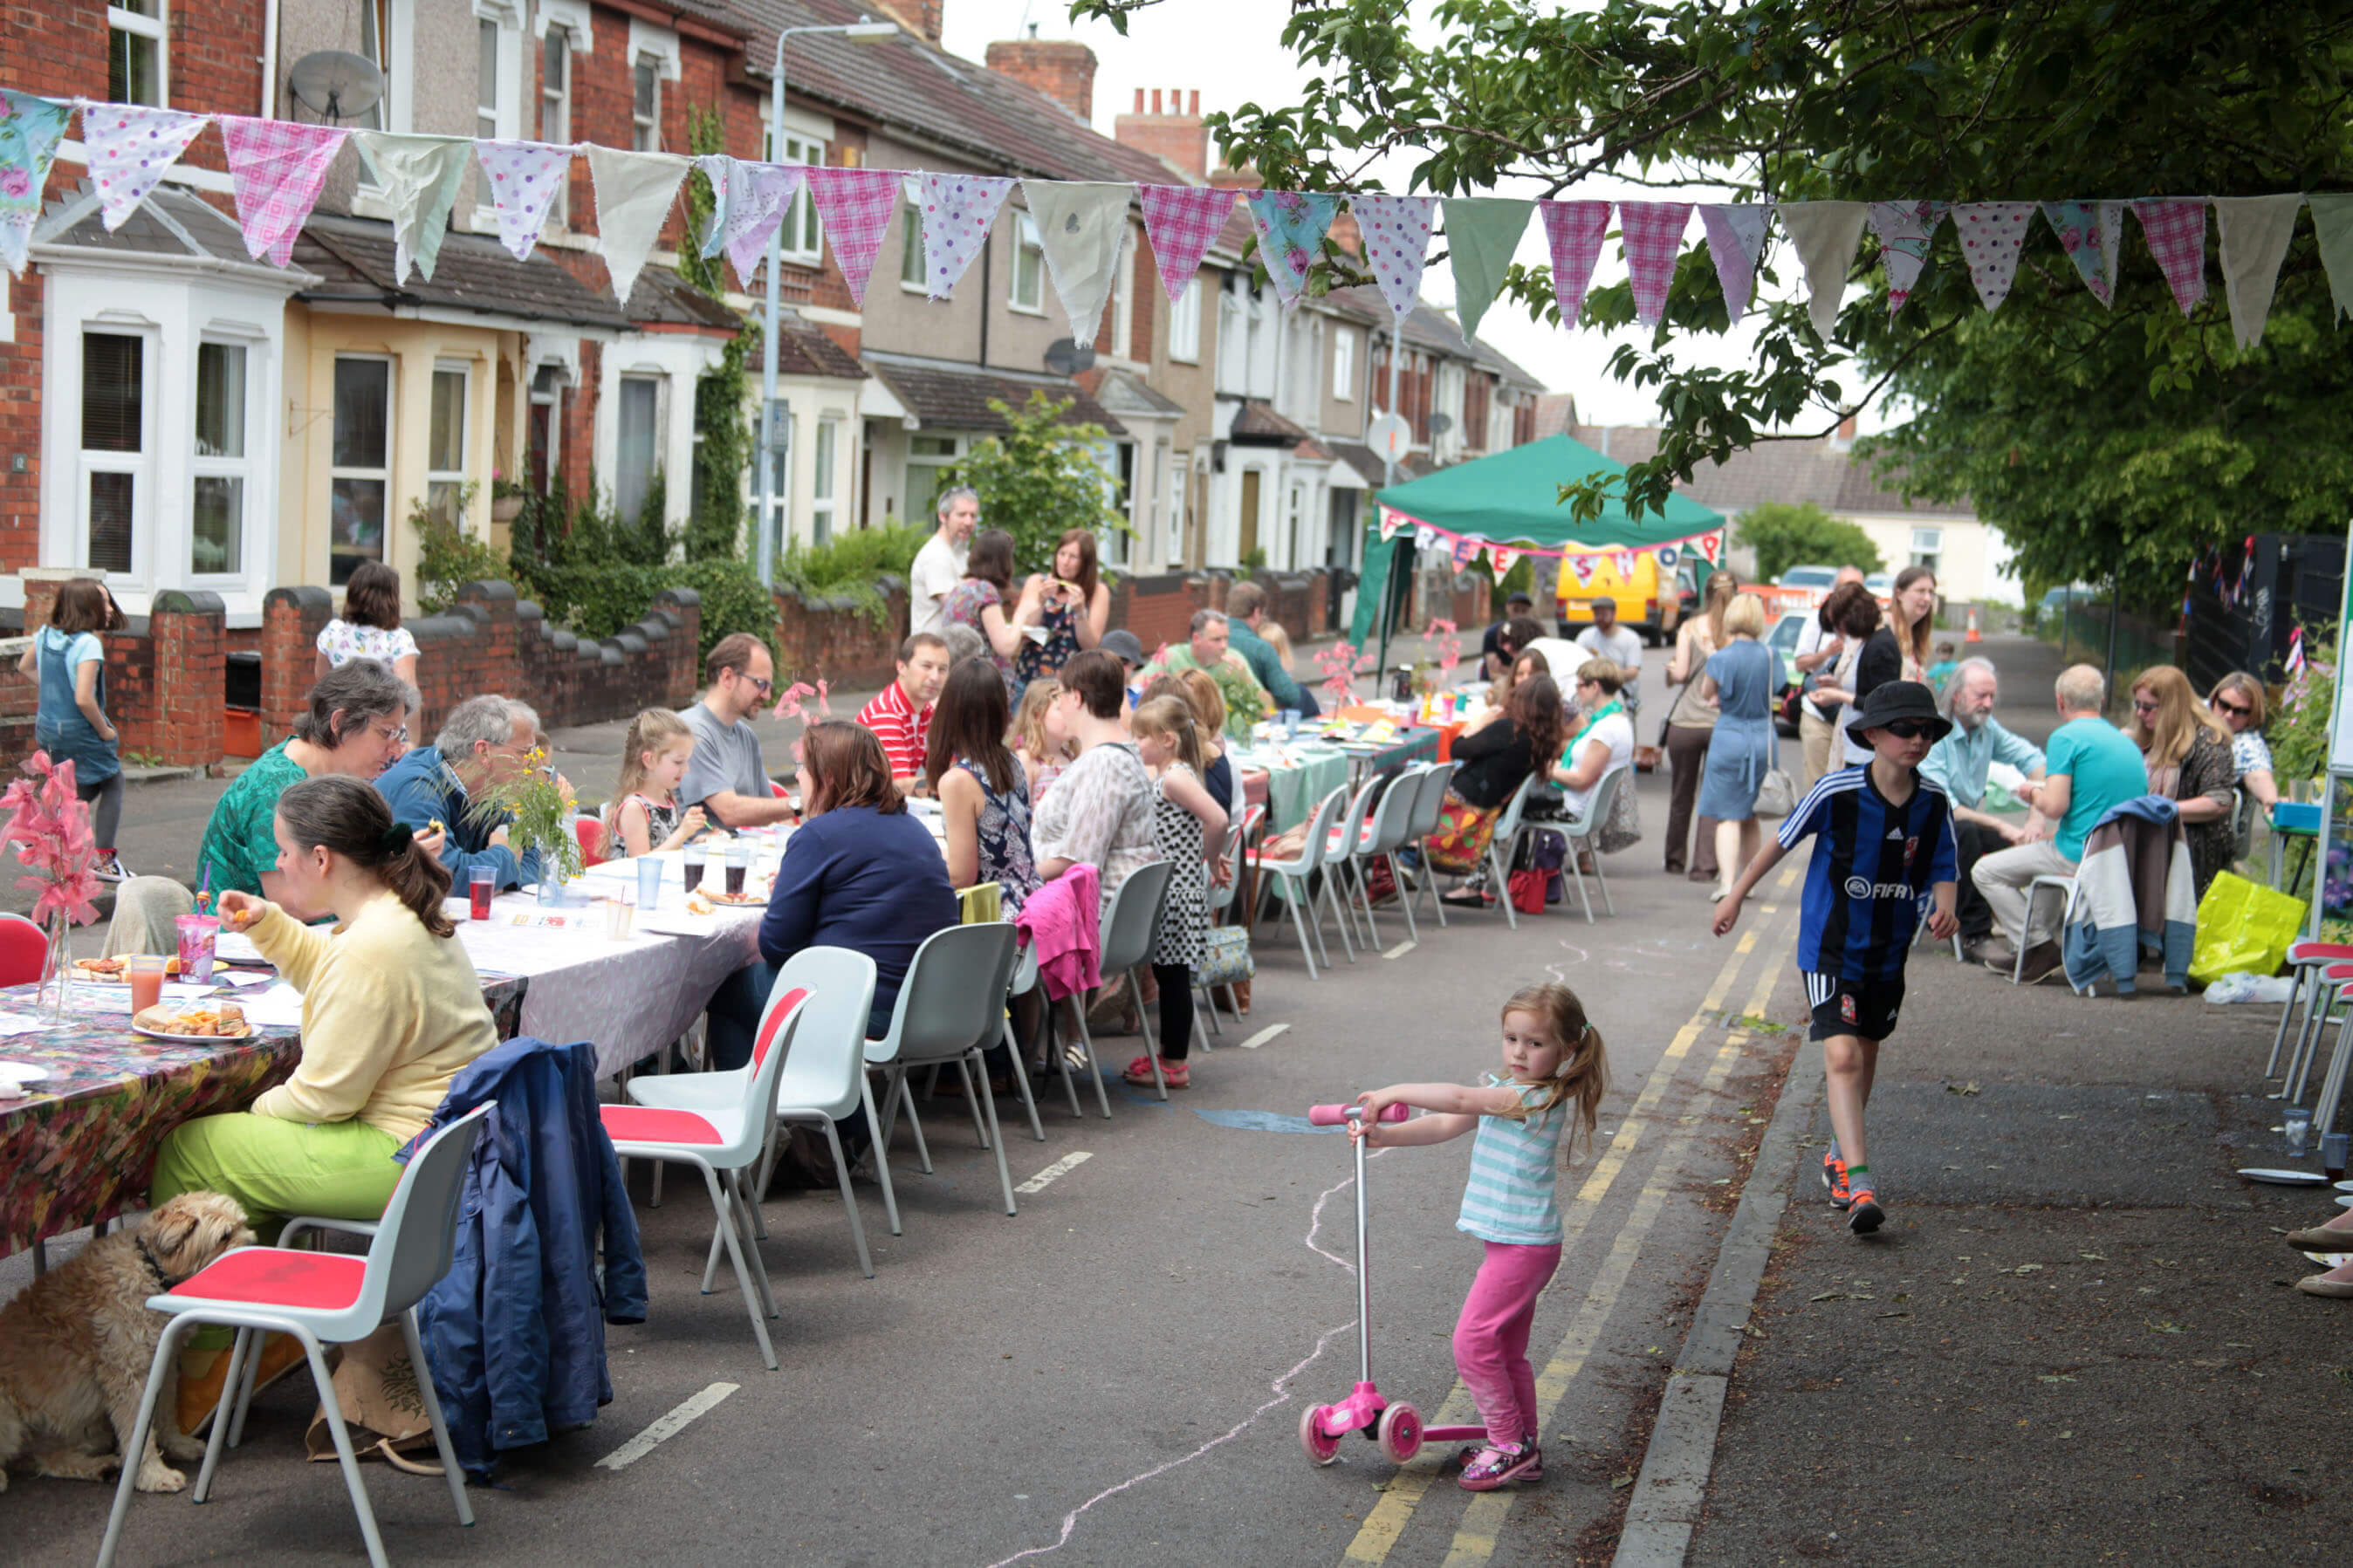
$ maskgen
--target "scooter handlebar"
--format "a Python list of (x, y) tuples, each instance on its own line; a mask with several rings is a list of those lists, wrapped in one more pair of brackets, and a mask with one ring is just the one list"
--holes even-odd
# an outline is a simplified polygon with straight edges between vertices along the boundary
[[(1312, 1125), (1322, 1126), (1343, 1125), (1349, 1120), (1349, 1113), (1358, 1109), (1353, 1104), (1315, 1105), (1310, 1108), (1308, 1118)], [(1410, 1108), (1401, 1103), (1393, 1103), (1384, 1109), (1378, 1120), (1384, 1122), (1401, 1122), (1409, 1119)]]

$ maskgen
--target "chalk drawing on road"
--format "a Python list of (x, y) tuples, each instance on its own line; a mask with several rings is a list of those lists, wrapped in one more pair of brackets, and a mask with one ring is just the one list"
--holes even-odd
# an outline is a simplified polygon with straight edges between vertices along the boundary
[(1314, 1126), (1304, 1117), (1270, 1111), (1245, 1110), (1204, 1110), (1196, 1108), (1196, 1115), (1216, 1125), (1239, 1130), (1283, 1133), (1330, 1134), (1345, 1133), (1345, 1128), (1337, 1126)]

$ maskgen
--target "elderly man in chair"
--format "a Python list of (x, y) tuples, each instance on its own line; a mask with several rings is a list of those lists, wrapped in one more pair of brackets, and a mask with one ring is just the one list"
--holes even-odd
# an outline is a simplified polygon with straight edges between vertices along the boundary
[(1971, 870), (1982, 857), (2027, 842), (2026, 823), (2009, 821), (1983, 810), (1990, 766), (1997, 761), (2017, 769), (2027, 779), (2018, 793), (2030, 806), (2035, 803), (2047, 767), (2042, 751), (2006, 729), (1991, 715), (1999, 694), (1998, 673), (1989, 660), (1974, 657), (1959, 664), (1947, 684), (1945, 701), (1954, 729), (1933, 747), (1920, 773), (1949, 797), (1958, 849), (1959, 897), (1957, 909), (1963, 956), (1970, 962), (2009, 963), (2015, 956), (2005, 939), (1996, 936), (1993, 912), (1974, 881)]
[(458, 889), (466, 887), (476, 866), (489, 865), (501, 890), (537, 881), (541, 872), (536, 850), (518, 855), (510, 844), (508, 824), (477, 810), (473, 799), (483, 792), (512, 781), (533, 764), (529, 755), (539, 744), (540, 723), (536, 712), (525, 703), (492, 694), (470, 698), (451, 710), (431, 745), (410, 750), (375, 782), (396, 819), (421, 836), (438, 826), (448, 836), (439, 856)]

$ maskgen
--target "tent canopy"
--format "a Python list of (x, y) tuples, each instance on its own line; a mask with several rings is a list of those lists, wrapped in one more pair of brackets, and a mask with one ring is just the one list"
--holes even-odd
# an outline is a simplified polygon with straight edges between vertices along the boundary
[[(1725, 526), (1722, 515), (1680, 493), (1670, 495), (1664, 512), (1635, 520), (1616, 499), (1592, 522), (1577, 523), (1557, 498), (1561, 484), (1623, 474), (1626, 467), (1563, 434), (1549, 437), (1377, 491), (1375, 515), (1368, 522), (1365, 563), (1350, 638), (1362, 647), (1393, 580), (1402, 584), (1414, 552), (1412, 521), (1500, 544), (1524, 543), (1549, 550), (1636, 549), (1668, 543)], [(1385, 506), (1412, 521), (1385, 545), (1378, 537), (1378, 512)]]

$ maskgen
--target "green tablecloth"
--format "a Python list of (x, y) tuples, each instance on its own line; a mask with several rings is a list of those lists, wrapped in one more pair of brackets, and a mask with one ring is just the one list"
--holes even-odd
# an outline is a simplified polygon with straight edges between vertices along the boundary
[(1311, 749), (1303, 745), (1285, 749), (1293, 765), (1279, 765), (1269, 753), (1229, 752), (1235, 769), (1261, 769), (1268, 773), (1268, 832), (1276, 832), (1307, 820), (1317, 804), (1333, 789), (1345, 786), (1349, 781), (1350, 758), (1340, 752)]

